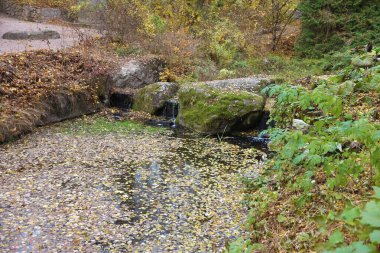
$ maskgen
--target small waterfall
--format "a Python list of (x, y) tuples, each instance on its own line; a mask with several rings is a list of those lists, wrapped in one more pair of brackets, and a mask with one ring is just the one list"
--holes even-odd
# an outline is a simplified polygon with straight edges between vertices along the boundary
[(170, 121), (170, 126), (174, 128), (176, 127), (176, 120), (179, 110), (179, 104), (177, 100), (173, 99), (166, 101), (164, 107), (162, 116), (164, 117)]

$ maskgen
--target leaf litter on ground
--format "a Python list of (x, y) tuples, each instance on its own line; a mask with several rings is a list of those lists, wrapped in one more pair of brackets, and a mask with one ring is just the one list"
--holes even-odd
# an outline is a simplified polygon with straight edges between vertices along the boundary
[(0, 251), (97, 252), (101, 251), (116, 252), (211, 252), (220, 252), (228, 242), (247, 235), (244, 228), (244, 219), (247, 211), (241, 203), (243, 187), (238, 176), (244, 174), (246, 169), (255, 170), (260, 166), (257, 157), (258, 151), (250, 148), (243, 149), (236, 145), (205, 137), (183, 138), (174, 138), (169, 130), (153, 131), (140, 123), (112, 122), (98, 116), (91, 116), (42, 128), (19, 141), (0, 146)]

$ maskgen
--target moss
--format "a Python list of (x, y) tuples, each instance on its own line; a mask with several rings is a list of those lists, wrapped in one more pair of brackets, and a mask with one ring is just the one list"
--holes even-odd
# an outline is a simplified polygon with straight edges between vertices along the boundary
[[(86, 117), (70, 122), (68, 122), (62, 126), (65, 133), (70, 134), (102, 134), (113, 133), (126, 134), (143, 132), (154, 133), (165, 131), (165, 129), (156, 127), (148, 126), (144, 125), (140, 123), (127, 120), (128, 121), (110, 121), (105, 118), (95, 116), (97, 117)], [(63, 131), (60, 128), (59, 131)]]
[(165, 102), (174, 96), (178, 90), (178, 84), (173, 83), (160, 82), (162, 83), (158, 83), (146, 86), (138, 91), (135, 97), (134, 110), (143, 111), (155, 115), (163, 109)]
[(201, 132), (214, 133), (226, 131), (244, 117), (251, 113), (257, 112), (257, 116), (262, 111), (264, 104), (264, 98), (258, 95), (242, 91), (230, 92), (219, 91), (202, 85), (200, 86), (187, 88), (180, 90), (179, 94), (180, 110), (179, 120), (182, 125)]
[(153, 103), (153, 95), (161, 90), (161, 85), (157, 83), (158, 84), (153, 84), (145, 87), (139, 90), (136, 95), (134, 104), (133, 109), (137, 110), (138, 111), (143, 111), (151, 114), (155, 114), (156, 112), (156, 108), (154, 108)]

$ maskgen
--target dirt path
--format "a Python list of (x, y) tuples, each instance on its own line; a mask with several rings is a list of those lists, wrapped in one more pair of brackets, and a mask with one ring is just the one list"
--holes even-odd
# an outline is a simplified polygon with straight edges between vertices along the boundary
[[(91, 36), (97, 35), (94, 30), (81, 28), (72, 28), (65, 26), (56, 25), (23, 21), (12, 18), (3, 14), (0, 14), (0, 54), (18, 52), (41, 49), (50, 49), (57, 50), (67, 48), (75, 45), (81, 41)], [(56, 31), (60, 34), (61, 38), (60, 39), (42, 40), (8, 40), (2, 39), (3, 34), (10, 31), (21, 31), (36, 32), (43, 30), (52, 30)]]

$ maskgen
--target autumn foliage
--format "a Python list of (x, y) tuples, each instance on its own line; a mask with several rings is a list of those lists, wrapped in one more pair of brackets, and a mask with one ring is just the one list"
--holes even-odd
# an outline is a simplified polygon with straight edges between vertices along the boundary
[(104, 63), (85, 56), (78, 52), (58, 52), (41, 50), (41, 51), (30, 52), (0, 55), (0, 142), (10, 135), (17, 135), (25, 131), (26, 126), (31, 127), (35, 125), (46, 108), (45, 104), (52, 96), (61, 95), (66, 97), (81, 93), (92, 94), (85, 96), (90, 104), (98, 102), (98, 80), (107, 73), (107, 65)]

